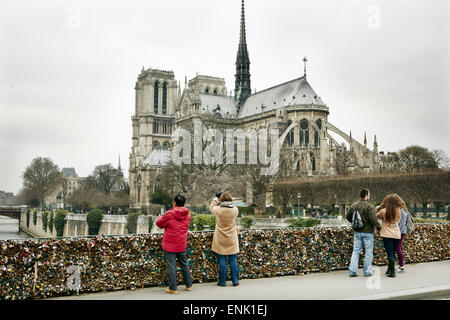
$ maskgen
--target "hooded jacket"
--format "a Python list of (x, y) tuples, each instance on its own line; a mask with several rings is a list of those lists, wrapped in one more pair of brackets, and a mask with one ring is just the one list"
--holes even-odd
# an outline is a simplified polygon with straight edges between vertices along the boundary
[(216, 217), (216, 225), (212, 245), (212, 251), (222, 255), (231, 255), (239, 253), (239, 244), (236, 223), (236, 218), (238, 215), (238, 208), (230, 202), (223, 202), (218, 206), (219, 199), (215, 196), (210, 205), (210, 210)]
[(188, 229), (190, 224), (191, 216), (188, 209), (184, 207), (174, 207), (166, 212), (163, 216), (158, 217), (155, 223), (159, 228), (164, 229), (164, 233), (162, 241), (162, 247), (164, 251), (171, 252), (185, 252), (187, 248), (187, 235)]

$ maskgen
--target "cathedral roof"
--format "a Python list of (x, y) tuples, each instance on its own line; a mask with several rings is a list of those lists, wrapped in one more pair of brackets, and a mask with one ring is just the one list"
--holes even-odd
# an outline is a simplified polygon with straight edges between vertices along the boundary
[(154, 149), (150, 154), (144, 161), (143, 163), (152, 166), (158, 166), (160, 163), (162, 166), (170, 164), (171, 158), (171, 152), (168, 150)]
[(239, 118), (243, 118), (264, 112), (271, 111), (283, 107), (293, 105), (309, 105), (313, 104), (317, 106), (326, 106), (325, 104), (309, 84), (304, 76), (276, 86), (275, 86), (259, 92), (248, 97), (240, 111)]
[(236, 117), (236, 107), (233, 98), (228, 96), (210, 95), (204, 94), (200, 94), (201, 106), (201, 110), (200, 108), (201, 113), (219, 113), (224, 118), (229, 118)]

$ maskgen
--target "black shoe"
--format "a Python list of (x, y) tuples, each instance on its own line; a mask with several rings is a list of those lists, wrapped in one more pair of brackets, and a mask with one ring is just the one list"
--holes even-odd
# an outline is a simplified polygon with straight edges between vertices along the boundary
[(225, 287), (227, 285), (222, 285), (218, 283), (217, 284), (218, 286)]
[(233, 286), (239, 286), (239, 283), (235, 283), (237, 284), (233, 284)]
[(396, 277), (395, 270), (395, 260), (389, 260), (388, 262), (388, 266), (387, 277)]
[(359, 275), (355, 274), (349, 274), (350, 277), (356, 277)]

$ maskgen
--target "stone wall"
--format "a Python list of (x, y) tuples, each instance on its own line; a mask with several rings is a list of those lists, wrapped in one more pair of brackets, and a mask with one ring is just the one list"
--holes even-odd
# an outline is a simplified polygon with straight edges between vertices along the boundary
[[(167, 271), (161, 244), (162, 234), (149, 234), (140, 236), (104, 237), (41, 240), (29, 239), (21, 241), (0, 241), (0, 299), (36, 299), (48, 297), (75, 294), (74, 288), (68, 286), (67, 278), (73, 278), (70, 272), (79, 271), (79, 293), (100, 292), (156, 286), (167, 286)], [(348, 268), (353, 246), (353, 230), (347, 227), (311, 228), (272, 230), (255, 230), (241, 231), (239, 238), (240, 253), (238, 254), (239, 274), (241, 279), (249, 279), (293, 275), (308, 272), (324, 272)], [(407, 235), (404, 241), (403, 248), (406, 264), (450, 259), (450, 224), (418, 224), (413, 233)], [(194, 283), (217, 281), (218, 275), (217, 257), (211, 250), (213, 232), (208, 232), (188, 233), (187, 257)], [(376, 235), (374, 249), (374, 265), (384, 265), (388, 261), (380, 238)], [(182, 286), (181, 274), (177, 274)], [(364, 261), (361, 256), (360, 265)]]
[(37, 218), (36, 225), (34, 225), (33, 220), (33, 211), (31, 211), (30, 214), (29, 222), (29, 226), (27, 228), (27, 223), (26, 212), (22, 212), (20, 218), (20, 225), (19, 223), (20, 230), (25, 232), (29, 234), (34, 237), (47, 238), (56, 237), (56, 232), (55, 228), (53, 228), (53, 232), (50, 232), (49, 228), (47, 228), (47, 232), (44, 232), (42, 224), (42, 213), (40, 212), (37, 213)]
[[(87, 215), (85, 214), (79, 214), (69, 213), (68, 212), (64, 229), (64, 236), (69, 237), (88, 236), (88, 227), (86, 219)], [(100, 235), (123, 235), (127, 234), (126, 229), (126, 215), (104, 215), (99, 232)], [(35, 226), (33, 223), (33, 214), (31, 211), (29, 226), (26, 225), (26, 214), (25, 212), (21, 214), (20, 225), (21, 230), (37, 238), (47, 238), (56, 237), (56, 231), (54, 227), (51, 234), (48, 227), (45, 233), (42, 226), (41, 212), (37, 212), (37, 222)], [(146, 227), (148, 231), (148, 222), (145, 226), (145, 219), (140, 219), (142, 224), (141, 230)], [(146, 233), (149, 231), (142, 232)], [(142, 218), (146, 217), (138, 217)]]
[[(126, 215), (104, 215), (99, 231), (99, 235), (127, 235), (126, 224), (127, 224)], [(87, 214), (80, 214), (68, 213), (67, 220), (64, 229), (64, 237), (80, 237), (88, 235), (88, 228), (86, 220)], [(36, 226), (32, 222), (32, 213), (30, 213), (30, 224), (28, 228), (26, 225), (26, 213), (22, 213), (21, 218), (20, 229), (37, 238), (49, 238), (56, 237), (56, 229), (51, 234), (48, 229), (45, 233), (42, 227), (41, 213), (39, 211)], [(253, 223), (250, 229), (279, 229), (290, 227), (289, 219), (267, 218), (253, 218)], [(161, 233), (164, 231), (155, 225), (156, 216), (146, 216), (142, 215), (138, 217), (136, 234), (144, 234), (149, 233), (149, 223), (152, 224), (150, 233)], [(340, 226), (343, 220), (322, 219), (321, 224), (327, 226)], [(240, 217), (237, 220), (238, 227), (243, 228), (240, 224)]]

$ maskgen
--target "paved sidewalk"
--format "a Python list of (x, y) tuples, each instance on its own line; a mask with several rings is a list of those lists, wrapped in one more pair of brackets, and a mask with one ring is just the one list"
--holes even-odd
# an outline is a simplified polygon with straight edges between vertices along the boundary
[(290, 276), (274, 278), (255, 279), (249, 280), (245, 279), (240, 281), (240, 286), (232, 287), (231, 282), (227, 282), (228, 287), (219, 287), (214, 283), (194, 284), (194, 289), (190, 292), (186, 291), (184, 286), (179, 286), (177, 295), (169, 295), (164, 292), (166, 288), (159, 287), (140, 289), (133, 291), (122, 291), (65, 297), (49, 298), (53, 300), (65, 299), (84, 300), (216, 300), (301, 300), (305, 299), (320, 300), (325, 299), (329, 300), (362, 299), (368, 300), (379, 299), (438, 299), (443, 296), (448, 297), (450, 293), (450, 260), (445, 261), (406, 265), (406, 272), (397, 274), (397, 278), (386, 278), (385, 273), (387, 267), (374, 267), (375, 276), (368, 278), (362, 277), (362, 269), (359, 270), (358, 277), (350, 278), (347, 271), (339, 271), (324, 273), (313, 273), (302, 276)]

